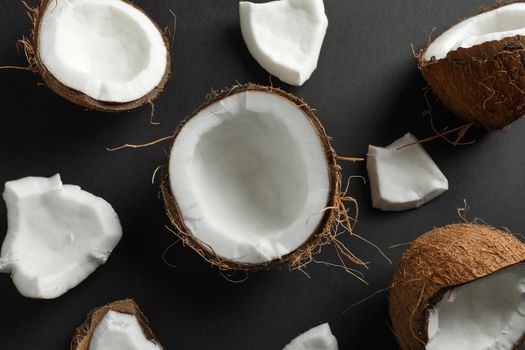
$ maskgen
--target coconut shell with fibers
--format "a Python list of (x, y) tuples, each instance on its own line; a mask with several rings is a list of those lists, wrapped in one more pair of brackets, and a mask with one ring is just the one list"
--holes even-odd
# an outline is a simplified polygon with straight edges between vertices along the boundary
[[(421, 51), (419, 55), (419, 68), (429, 86), (446, 107), (458, 117), (488, 130), (500, 130), (523, 116), (525, 111), (525, 36), (515, 36), (494, 41), (490, 41), (468, 48), (459, 48), (448, 53), (446, 58), (425, 60), (424, 56), (426, 49)], [(486, 12), (495, 8), (482, 10)]]
[[(283, 267), (294, 268), (299, 268), (311, 261), (313, 252), (317, 250), (319, 245), (335, 243), (337, 249), (343, 249), (347, 258), (350, 254), (336, 239), (332, 229), (340, 217), (341, 210), (344, 206), (341, 196), (341, 167), (337, 164), (336, 153), (333, 148), (323, 126), (312, 108), (300, 98), (277, 88), (252, 84), (246, 84), (232, 87), (219, 92), (215, 91), (209, 95), (207, 101), (197, 109), (179, 125), (174, 136), (174, 140), (181, 129), (189, 120), (206, 107), (231, 95), (249, 91), (258, 91), (267, 92), (281, 97), (291, 102), (303, 111), (318, 135), (322, 145), (328, 166), (330, 190), (328, 202), (321, 221), (316, 230), (305, 243), (296, 250), (280, 259), (260, 264), (248, 264), (227, 260), (215, 254), (202, 242), (197, 239), (186, 226), (176, 200), (173, 195), (170, 185), (168, 166), (164, 167), (162, 178), (161, 189), (162, 196), (167, 215), (184, 244), (190, 247), (211, 264), (225, 270), (240, 270), (245, 271), (264, 270)], [(358, 259), (351, 259), (355, 262), (359, 263)]]
[(136, 100), (122, 103), (117, 103), (101, 101), (95, 99), (79, 91), (68, 87), (55, 78), (44, 65), (39, 54), (39, 30), (42, 17), (44, 13), (50, 5), (53, 0), (40, 0), (40, 5), (34, 8), (26, 5), (28, 11), (28, 15), (32, 22), (32, 27), (29, 38), (23, 37), (20, 41), (24, 50), (28, 63), (28, 69), (39, 75), (43, 81), (53, 92), (66, 99), (89, 110), (94, 110), (104, 112), (121, 112), (135, 109), (147, 103), (152, 103), (159, 95), (163, 90), (171, 75), (171, 60), (169, 40), (163, 31), (159, 28), (157, 23), (150, 18), (147, 13), (131, 1), (122, 0), (142, 12), (145, 16), (149, 18), (161, 34), (166, 47), (167, 55), (166, 59), (167, 63), (163, 77), (157, 86), (147, 94)]
[(162, 347), (149, 326), (148, 321), (135, 302), (131, 299), (126, 299), (124, 300), (116, 301), (107, 305), (94, 309), (89, 313), (85, 322), (77, 328), (70, 347), (71, 350), (88, 350), (91, 338), (96, 328), (108, 311), (112, 311), (135, 316), (146, 339), (158, 345), (162, 350)]
[(500, 270), (525, 261), (525, 245), (511, 234), (489, 226), (466, 223), (451, 225), (434, 229), (413, 242), (404, 254), (398, 266), (389, 293), (389, 311), (394, 330), (399, 343), (404, 350), (417, 350), (424, 349), (428, 339), (428, 322), (430, 311), (446, 292), (454, 288), (476, 280), (494, 273)]

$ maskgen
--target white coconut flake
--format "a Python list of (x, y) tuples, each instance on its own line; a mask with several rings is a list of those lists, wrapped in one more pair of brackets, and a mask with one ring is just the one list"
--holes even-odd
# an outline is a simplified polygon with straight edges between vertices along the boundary
[(417, 142), (416, 138), (412, 134), (407, 134), (386, 148), (369, 146), (367, 161), (367, 166), (370, 182), (373, 207), (386, 211), (399, 211), (417, 208), (440, 195), (448, 189), (448, 181), (434, 162), (421, 145), (416, 144), (400, 149), (400, 147)]
[(328, 165), (319, 136), (304, 112), (289, 100), (271, 93), (256, 91), (249, 91), (232, 95), (203, 109), (186, 123), (176, 138), (171, 153), (169, 167), (171, 189), (179, 207), (186, 227), (208, 249), (219, 256), (235, 262), (251, 264), (258, 264), (278, 259), (298, 248), (316, 231), (323, 217), (330, 191)]
[(468, 48), (488, 42), (501, 40), (505, 38), (521, 35), (525, 35), (525, 3), (519, 2), (500, 7), (467, 19), (454, 26), (445, 32), (434, 41), (430, 45), (425, 52), (423, 57), (426, 62), (430, 61), (433, 57), (438, 60), (446, 57), (449, 52), (462, 48)]
[(107, 102), (123, 103), (136, 100), (148, 94), (161, 82), (167, 67), (167, 50), (161, 34), (155, 24), (141, 11), (122, 0), (71, 0), (63, 1), (51, 0), (42, 16), (38, 34), (38, 53), (44, 65), (55, 78), (68, 87), (80, 91), (96, 100)]
[(59, 175), (50, 178), (36, 177), (29, 177), (6, 183), (3, 196), (8, 210), (8, 231), (2, 246), (0, 258), (0, 271), (11, 274), (14, 283), (20, 293), (26, 297), (47, 299), (56, 298), (76, 286), (91, 274), (99, 265), (104, 264), (110, 254), (121, 238), (122, 231), (118, 217), (113, 209), (106, 201), (82, 190), (79, 186), (63, 185)]
[(291, 343), (286, 346), (283, 350), (338, 350), (338, 344), (337, 340), (331, 331), (329, 324), (326, 323), (311, 329), (294, 339)]
[(525, 272), (525, 264), (518, 264), (452, 290), (454, 297), (450, 299), (448, 292), (434, 307), (429, 314), (428, 334), (429, 340), (426, 346), (427, 350), (511, 350), (525, 332)]
[(260, 65), (270, 73), (286, 83), (299, 86), (308, 80), (317, 66), (318, 60), (328, 23), (325, 13), (323, 0), (279, 0), (265, 3), (253, 3), (243, 1), (239, 3), (241, 28), (244, 40), (251, 54)]
[(161, 350), (160, 346), (152, 342), (146, 338), (138, 322), (137, 318), (133, 315), (121, 313), (110, 310), (105, 315), (95, 329), (91, 338), (89, 345), (89, 350)]

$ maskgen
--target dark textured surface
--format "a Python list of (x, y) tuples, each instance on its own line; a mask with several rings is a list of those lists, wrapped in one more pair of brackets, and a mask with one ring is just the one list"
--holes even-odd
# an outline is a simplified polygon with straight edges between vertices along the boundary
[[(29, 300), (20, 296), (7, 275), (0, 275), (0, 349), (5, 350), (67, 350), (75, 328), (82, 323), (90, 309), (124, 297), (134, 297), (150, 320), (152, 328), (166, 349), (278, 350), (300, 332), (328, 320), (343, 349), (398, 349), (388, 325), (386, 294), (381, 294), (343, 314), (346, 307), (388, 284), (395, 270), (373, 249), (354, 238), (341, 238), (356, 254), (372, 263), (365, 273), (369, 287), (337, 269), (314, 264), (307, 269), (310, 279), (298, 272), (278, 271), (252, 274), (244, 284), (230, 283), (189, 249), (176, 246), (166, 256), (175, 269), (162, 262), (161, 254), (175, 239), (163, 226), (167, 223), (158, 194), (158, 186), (149, 184), (152, 172), (165, 158), (162, 145), (140, 150), (109, 153), (104, 147), (151, 140), (170, 134), (181, 119), (199, 105), (211, 88), (220, 88), (239, 82), (269, 83), (270, 77), (248, 54), (240, 33), (236, 1), (217, 0), (137, 1), (162, 27), (172, 25), (169, 7), (178, 13), (178, 24), (173, 61), (173, 77), (156, 103), (156, 119), (161, 126), (149, 125), (149, 107), (117, 116), (85, 111), (53, 94), (29, 73), (12, 70), (0, 71), (0, 91), (3, 123), (0, 129), (0, 183), (28, 175), (50, 176), (59, 171), (65, 183), (77, 184), (109, 201), (121, 216), (125, 236), (107, 263), (76, 288), (54, 301)], [(325, 0), (330, 24), (316, 73), (302, 88), (290, 88), (273, 78), (273, 83), (302, 97), (316, 109), (340, 155), (363, 156), (369, 144), (385, 145), (409, 131), (422, 138), (432, 135), (428, 119), (421, 114), (426, 108), (422, 90), (425, 84), (417, 70), (410, 44), (421, 47), (434, 26), (440, 31), (489, 2), (456, 0), (349, 1)], [(368, 187), (356, 179), (350, 192), (360, 200), (361, 216), (356, 232), (379, 245), (396, 263), (405, 247), (387, 249), (392, 245), (410, 241), (431, 228), (460, 220), (456, 212), (466, 198), (471, 206), (470, 218), (478, 217), (495, 226), (505, 226), (517, 233), (525, 227), (525, 187), (522, 177), (525, 166), (523, 150), (524, 121), (518, 121), (507, 133), (477, 134), (477, 144), (458, 148), (440, 141), (425, 146), (450, 181), (450, 191), (418, 211), (390, 214), (371, 209)], [(23, 6), (14, 0), (0, 2), (0, 64), (22, 65), (24, 61), (15, 48), (15, 41), (30, 28)], [(434, 118), (441, 127), (460, 125), (434, 104)], [(345, 175), (366, 175), (364, 164), (346, 164)], [(4, 202), (0, 203), (0, 239), (7, 227)], [(335, 259), (329, 248), (318, 259)]]

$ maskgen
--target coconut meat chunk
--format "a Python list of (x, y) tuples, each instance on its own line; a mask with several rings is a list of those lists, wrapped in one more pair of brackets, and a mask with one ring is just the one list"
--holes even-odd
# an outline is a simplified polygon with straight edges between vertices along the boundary
[(2, 272), (10, 273), (14, 283), (20, 293), (27, 297), (48, 299), (58, 297), (81, 282), (95, 270), (99, 265), (104, 264), (121, 237), (122, 231), (118, 216), (110, 205), (102, 199), (82, 190), (77, 186), (62, 184), (60, 175), (49, 178), (29, 177), (5, 183), (4, 196), (8, 211), (8, 231), (2, 246), (0, 258), (0, 268)]
[(144, 334), (137, 319), (134, 315), (122, 313), (110, 310), (105, 315), (95, 329), (91, 338), (89, 345), (89, 350), (162, 350), (160, 346), (147, 339)]
[(300, 335), (287, 345), (283, 350), (338, 350), (338, 344), (337, 340), (331, 331), (329, 324), (325, 323), (310, 330)]
[(449, 52), (457, 50), (459, 48), (468, 48), (488, 42), (493, 41), (498, 41), (503, 39), (520, 35), (525, 35), (525, 3), (520, 2), (502, 6), (490, 11), (469, 18), (459, 23), (448, 30), (441, 35), (430, 44), (426, 50), (423, 57), (424, 61), (429, 62), (434, 58), (438, 60), (446, 57)]
[[(369, 146), (367, 160), (367, 168), (370, 182), (373, 207), (386, 211), (399, 211), (417, 208), (440, 195), (448, 189), (448, 181), (434, 162), (421, 145), (414, 143), (418, 141), (413, 135), (407, 134), (386, 148), (374, 146)], [(413, 144), (407, 147), (399, 148), (410, 144)]]
[(175, 139), (169, 162), (170, 186), (185, 225), (194, 237), (211, 252), (218, 256), (238, 263), (257, 264), (273, 261), (297, 249), (315, 233), (324, 215), (330, 192), (330, 179), (327, 159), (319, 136), (302, 109), (284, 97), (263, 91), (246, 91), (229, 96), (202, 109), (185, 124)]
[(428, 327), (428, 336), (429, 340), (426, 346), (427, 350), (508, 350), (513, 349), (525, 333), (525, 264), (517, 264), (465, 285), (457, 287), (445, 293), (441, 300), (430, 311)]
[(243, 1), (239, 3), (241, 31), (248, 49), (257, 62), (270, 73), (288, 84), (299, 86), (304, 84), (310, 77), (317, 66), (318, 60), (328, 23), (324, 8), (323, 0), (279, 0), (265, 3), (253, 3)]
[(38, 55), (44, 66), (57, 80), (68, 88), (79, 91), (96, 100), (105, 102), (122, 103), (134, 101), (148, 94), (160, 83), (167, 69), (167, 48), (158, 27), (141, 11), (123, 0), (70, 0), (66, 1), (50, 0), (44, 8), (38, 31)]

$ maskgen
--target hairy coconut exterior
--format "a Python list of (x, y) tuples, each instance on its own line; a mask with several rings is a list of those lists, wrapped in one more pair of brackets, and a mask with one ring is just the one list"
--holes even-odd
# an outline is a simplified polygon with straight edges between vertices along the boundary
[(144, 96), (139, 99), (133, 101), (122, 103), (116, 103), (100, 101), (93, 98), (81, 92), (64, 85), (49, 72), (41, 60), (39, 53), (39, 30), (42, 17), (45, 12), (53, 0), (40, 0), (40, 6), (37, 8), (28, 8), (29, 15), (33, 23), (33, 27), (30, 36), (30, 40), (24, 38), (21, 41), (24, 46), (28, 62), (29, 69), (40, 75), (45, 84), (54, 92), (60, 96), (74, 103), (90, 110), (94, 110), (104, 112), (119, 112), (131, 110), (139, 107), (147, 103), (153, 102), (163, 90), (165, 85), (170, 78), (171, 70), (171, 59), (169, 42), (165, 34), (161, 31), (156, 22), (152, 20), (146, 12), (130, 1), (123, 0), (143, 13), (155, 26), (161, 34), (167, 51), (166, 63), (166, 69), (160, 82), (154, 89)]
[(403, 256), (399, 264), (389, 292), (390, 315), (397, 338), (403, 350), (423, 350), (428, 340), (428, 320), (431, 309), (442, 297), (449, 290), (489, 275), (502, 269), (525, 261), (525, 245), (512, 235), (489, 226), (465, 223), (451, 225), (435, 229), (426, 234), (413, 242)]
[(163, 349), (148, 325), (148, 321), (135, 302), (131, 299), (124, 300), (120, 300), (93, 310), (89, 313), (85, 323), (78, 327), (73, 338), (70, 346), (71, 350), (88, 350), (92, 335), (98, 325), (107, 312), (111, 310), (114, 311), (135, 316), (141, 328), (143, 333), (148, 340), (158, 345), (162, 349)]
[(311, 108), (301, 99), (278, 88), (250, 84), (244, 85), (238, 85), (220, 92), (215, 92), (209, 95), (207, 101), (196, 110), (180, 124), (175, 133), (175, 139), (188, 120), (210, 105), (232, 95), (248, 91), (260, 91), (270, 93), (281, 97), (291, 102), (301, 109), (319, 136), (326, 158), (330, 180), (330, 190), (329, 199), (326, 205), (327, 209), (317, 229), (305, 243), (293, 252), (277, 260), (260, 264), (244, 264), (222, 258), (213, 253), (205, 244), (197, 239), (185, 225), (180, 209), (170, 187), (169, 173), (166, 169), (162, 174), (161, 192), (167, 215), (175, 228), (184, 245), (187, 245), (213, 265), (226, 270), (239, 270), (246, 271), (265, 270), (284, 267), (294, 268), (303, 266), (311, 257), (314, 250), (323, 242), (328, 243), (332, 241), (332, 226), (339, 216), (339, 203), (336, 203), (341, 190), (341, 169), (336, 160), (336, 154), (332, 146), (323, 126)]
[[(515, 36), (496, 41), (491, 41), (468, 48), (462, 48), (449, 52), (446, 58), (437, 60), (433, 58), (429, 61), (424, 60), (425, 49), (419, 53), (419, 68), (430, 87), (443, 103), (448, 108), (457, 116), (462, 119), (489, 130), (500, 130), (525, 115), (525, 36)], [(480, 11), (485, 12), (495, 9), (494, 7)]]

